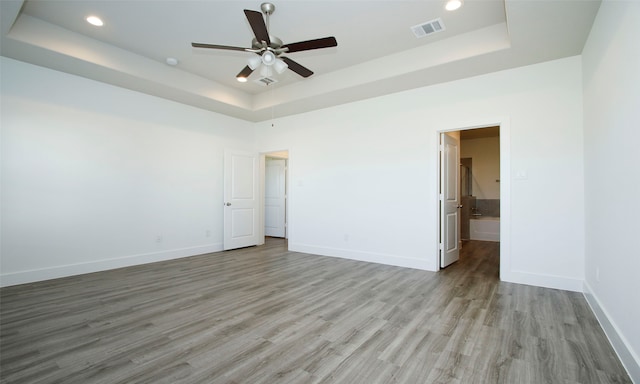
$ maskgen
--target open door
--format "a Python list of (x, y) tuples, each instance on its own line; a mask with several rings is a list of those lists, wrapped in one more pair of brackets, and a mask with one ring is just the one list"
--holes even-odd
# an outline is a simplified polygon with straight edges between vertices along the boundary
[(458, 260), (460, 251), (459, 244), (460, 197), (459, 180), (460, 157), (459, 152), (459, 138), (445, 133), (441, 133), (440, 148), (440, 214), (441, 218), (440, 231), (440, 267), (443, 268)]
[(259, 180), (258, 173), (258, 155), (253, 153), (233, 150), (224, 150), (224, 228), (223, 249), (226, 250), (250, 246), (258, 244), (259, 234), (259, 193), (258, 184)]
[(286, 159), (281, 159), (267, 158), (265, 164), (265, 236), (286, 238)]

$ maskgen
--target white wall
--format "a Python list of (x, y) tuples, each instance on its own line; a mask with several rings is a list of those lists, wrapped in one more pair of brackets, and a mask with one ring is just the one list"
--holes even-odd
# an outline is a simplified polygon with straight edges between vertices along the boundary
[(438, 157), (437, 152), (438, 130), (462, 128), (503, 118), (510, 122), (510, 165), (507, 175), (523, 170), (528, 178), (511, 182), (511, 244), (503, 278), (507, 280), (582, 291), (584, 252), (584, 204), (581, 186), (583, 182), (581, 63), (579, 56), (414, 90), (289, 117), (258, 125), (257, 135), (262, 151), (289, 148), (291, 177), (289, 245), (290, 249), (436, 270), (437, 266), (438, 214)]
[(586, 273), (585, 294), (622, 360), (635, 382), (640, 382), (640, 301), (637, 296), (640, 291), (640, 259), (636, 240), (638, 235), (640, 212), (637, 196), (640, 192), (640, 180), (639, 176), (640, 155), (637, 148), (640, 141), (640, 52), (637, 45), (640, 34), (640, 3), (628, 1), (603, 1), (583, 53), (585, 152)]
[(472, 194), (479, 199), (500, 199), (500, 183), (495, 181), (500, 179), (500, 141), (499, 137), (490, 137), (488, 138), (483, 138), (462, 140), (460, 146), (461, 154), (461, 158), (472, 158)]
[(260, 142), (259, 151), (291, 150), (290, 243), (291, 249), (433, 270), (437, 270), (438, 209), (437, 196), (438, 182), (437, 132), (508, 120), (511, 134), (505, 145), (511, 156), (507, 175), (524, 169), (528, 178), (511, 182), (510, 243), (503, 255), (504, 280), (577, 290), (583, 289), (583, 197), (577, 185), (582, 185), (582, 114), (580, 58), (575, 57), (396, 94), (280, 119), (272, 129), (271, 122), (252, 124), (96, 82), (2, 58), (2, 284), (29, 281), (217, 250), (222, 240), (222, 148), (254, 149), (254, 127)]
[[(585, 277), (585, 294), (635, 381), (640, 382), (640, 306), (637, 301), (639, 260), (634, 241), (640, 209), (633, 199), (640, 186), (634, 172), (638, 162), (640, 58), (636, 40), (640, 34), (640, 3), (604, 1), (583, 55), (419, 89), (280, 119), (275, 122), (252, 124), (104, 84), (2, 58), (1, 169), (1, 231), (0, 284), (6, 285), (218, 250), (222, 241), (222, 148), (254, 149), (254, 126), (263, 152), (290, 148), (290, 247), (297, 250), (437, 270), (437, 130), (464, 128), (495, 119), (509, 122), (508, 152), (510, 168), (510, 241), (506, 280), (577, 290)], [(586, 277), (583, 264), (586, 244)]]
[(2, 231), (1, 284), (6, 285), (220, 250), (222, 241), (222, 196), (223, 148), (254, 149), (253, 124), (143, 94), (12, 60), (2, 57), (2, 80)]

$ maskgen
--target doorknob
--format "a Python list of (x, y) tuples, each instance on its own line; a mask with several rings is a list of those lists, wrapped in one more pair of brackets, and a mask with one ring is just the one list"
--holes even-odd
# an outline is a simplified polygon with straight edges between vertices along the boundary
[(231, 204), (232, 203), (228, 202), (224, 205), (229, 206), (231, 206)]

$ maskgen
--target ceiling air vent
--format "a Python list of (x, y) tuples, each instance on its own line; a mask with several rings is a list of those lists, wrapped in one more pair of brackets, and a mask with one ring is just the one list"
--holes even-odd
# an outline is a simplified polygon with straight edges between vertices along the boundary
[(264, 86), (267, 86), (272, 84), (278, 82), (277, 80), (267, 77), (263, 77), (256, 80), (254, 81), (257, 83)]
[(445, 30), (444, 24), (440, 18), (424, 23), (411, 27), (412, 31), (417, 38), (419, 38), (438, 32)]

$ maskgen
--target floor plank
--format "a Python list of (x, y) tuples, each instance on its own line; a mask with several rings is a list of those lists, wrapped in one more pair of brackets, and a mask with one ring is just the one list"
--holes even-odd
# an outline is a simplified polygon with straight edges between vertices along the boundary
[(0, 289), (0, 383), (467, 383), (631, 383), (629, 379), (581, 294), (499, 282), (499, 243), (466, 241), (460, 261), (437, 273), (292, 252), (287, 252), (285, 240), (269, 238), (265, 245)]

